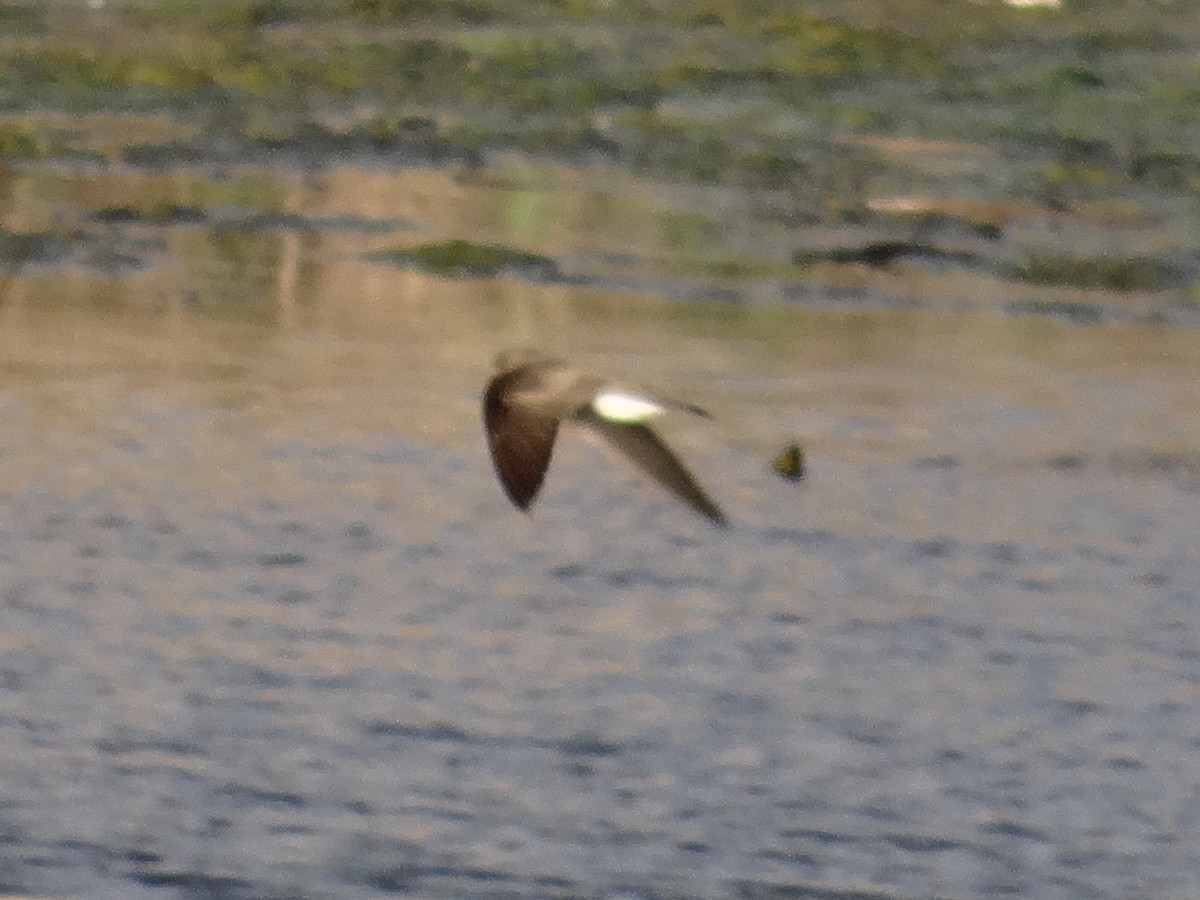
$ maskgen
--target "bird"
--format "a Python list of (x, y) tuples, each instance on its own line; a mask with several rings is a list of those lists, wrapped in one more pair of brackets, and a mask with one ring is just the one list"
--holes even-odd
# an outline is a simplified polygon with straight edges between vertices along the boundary
[(494, 360), (494, 372), (483, 395), (483, 419), (492, 462), (504, 492), (516, 507), (527, 512), (542, 486), (561, 422), (578, 423), (603, 437), (649, 477), (709, 522), (722, 527), (728, 525), (724, 512), (647, 423), (673, 406), (710, 419), (702, 408), (677, 401), (654, 398), (624, 388), (615, 382), (528, 347), (502, 351)]

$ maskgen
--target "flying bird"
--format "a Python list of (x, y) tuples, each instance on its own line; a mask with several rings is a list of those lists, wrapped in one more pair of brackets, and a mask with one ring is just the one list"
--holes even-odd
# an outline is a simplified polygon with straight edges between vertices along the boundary
[(674, 406), (705, 417), (709, 415), (698, 407), (630, 392), (605, 377), (575, 368), (564, 361), (524, 348), (504, 351), (495, 358), (495, 374), (486, 387), (483, 404), (483, 418), (493, 465), (505, 493), (518, 509), (527, 510), (537, 495), (549, 464), (561, 421), (577, 422), (602, 436), (644, 473), (700, 515), (720, 526), (727, 525), (723, 512), (664, 442), (646, 423)]

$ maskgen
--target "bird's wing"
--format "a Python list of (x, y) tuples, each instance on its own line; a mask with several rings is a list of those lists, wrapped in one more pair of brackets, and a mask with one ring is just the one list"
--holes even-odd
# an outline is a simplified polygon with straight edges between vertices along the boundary
[(581, 421), (605, 438), (641, 470), (698, 513), (718, 525), (726, 525), (726, 519), (721, 509), (653, 430), (647, 426), (638, 424), (620, 424), (608, 421), (594, 414), (581, 416)]
[(489, 383), (484, 400), (484, 422), (493, 465), (507, 496), (521, 510), (527, 509), (539, 491), (549, 464), (558, 427), (558, 419), (529, 412), (510, 400), (516, 373), (507, 373), (496, 377)]

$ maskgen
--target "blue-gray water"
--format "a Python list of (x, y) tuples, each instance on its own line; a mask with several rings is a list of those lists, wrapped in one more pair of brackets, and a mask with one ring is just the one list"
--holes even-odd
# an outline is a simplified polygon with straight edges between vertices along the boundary
[[(0, 4), (0, 868), (0, 896), (94, 900), (366, 900), (386, 897), (592, 900), (966, 898), (1196, 900), (1200, 895), (1200, 375), (1194, 17), (1184, 5), (1074, 4), (1059, 12), (974, 3), (648, 4), (552, 4), (78, 3)], [(511, 509), (490, 471), (477, 408), (494, 352), (528, 343), (708, 407), (713, 421), (685, 416), (663, 427), (731, 516), (731, 530), (710, 528), (579, 434), (566, 432), (532, 516)], [(449, 239), (542, 255), (500, 272), (422, 271), (405, 251)], [(793, 440), (805, 447), (808, 477), (788, 483), (769, 464)]]
[[(121, 311), (92, 303), (44, 311), (27, 299), (50, 275), (16, 283), (5, 307), (0, 388), (0, 772), (0, 887), (12, 894), (91, 898), (571, 898), (1192, 898), (1200, 894), (1200, 561), (1200, 419), (1194, 334), (1150, 325), (1082, 325), (986, 314), (750, 312), (721, 328), (696, 327), (657, 304), (622, 319), (628, 298), (592, 296), (586, 311), (551, 313), (553, 296), (519, 284), (460, 285), (343, 261), (348, 277), (328, 281), (329, 296), (379, 294), (395, 304), (340, 317), (332, 300), (260, 323), (218, 318), (171, 304)], [(723, 532), (695, 518), (576, 433), (564, 433), (543, 497), (528, 518), (509, 508), (491, 474), (478, 423), (478, 398), (496, 342), (496, 303), (590, 365), (649, 381), (711, 407), (716, 419), (669, 423), (670, 436), (727, 508), (735, 527)], [(806, 446), (810, 475), (795, 485), (770, 472), (770, 457), (795, 436)]]

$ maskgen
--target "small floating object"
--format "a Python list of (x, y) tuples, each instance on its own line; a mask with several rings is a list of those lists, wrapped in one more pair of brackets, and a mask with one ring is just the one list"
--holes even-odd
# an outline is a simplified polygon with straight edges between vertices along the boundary
[(775, 472), (784, 479), (795, 481), (801, 480), (805, 474), (805, 464), (803, 450), (798, 442), (794, 441), (785, 446), (779, 455), (774, 459), (772, 466)]

